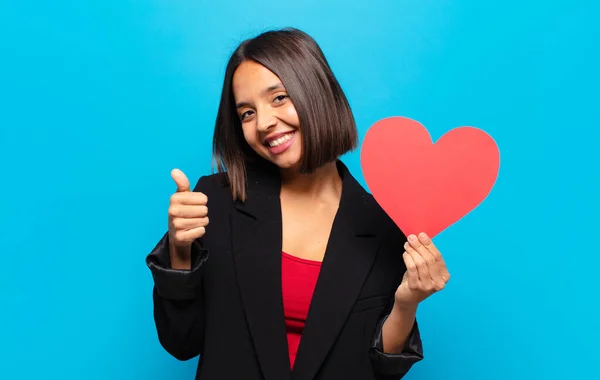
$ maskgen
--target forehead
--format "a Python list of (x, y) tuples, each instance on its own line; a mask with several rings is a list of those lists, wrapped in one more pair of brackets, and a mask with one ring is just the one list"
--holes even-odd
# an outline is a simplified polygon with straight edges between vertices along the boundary
[(232, 80), (232, 84), (234, 95), (237, 98), (243, 96), (258, 96), (264, 89), (280, 82), (280, 79), (271, 71), (259, 63), (252, 61), (245, 61), (235, 70)]

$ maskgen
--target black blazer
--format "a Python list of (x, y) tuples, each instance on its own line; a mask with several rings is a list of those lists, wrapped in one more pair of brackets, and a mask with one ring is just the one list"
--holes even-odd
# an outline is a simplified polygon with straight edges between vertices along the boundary
[(223, 183), (223, 173), (201, 177), (194, 189), (207, 195), (210, 222), (205, 235), (193, 244), (193, 266), (191, 271), (170, 269), (168, 234), (164, 235), (145, 260), (154, 278), (153, 296), (155, 322), (159, 340), (164, 349), (179, 360), (188, 360), (200, 354), (196, 379), (211, 380), (342, 380), (400, 379), (416, 361), (423, 359), (421, 340), (416, 322), (402, 354), (390, 355), (382, 353), (381, 326), (393, 305), (394, 295), (405, 271), (402, 255), (405, 236), (370, 195), (360, 185), (342, 162), (336, 164), (343, 181), (341, 200), (334, 222), (293, 370), (290, 370), (281, 289), (282, 223), (279, 196), (280, 184), (278, 175), (273, 171), (248, 169), (247, 202), (233, 202), (229, 187)]

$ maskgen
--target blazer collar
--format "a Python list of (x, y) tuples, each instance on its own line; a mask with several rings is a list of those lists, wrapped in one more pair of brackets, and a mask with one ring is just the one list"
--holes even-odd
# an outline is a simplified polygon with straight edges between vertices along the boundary
[(232, 240), (233, 256), (240, 294), (250, 332), (265, 380), (309, 380), (314, 378), (341, 330), (369, 272), (374, 259), (379, 239), (376, 240), (379, 214), (374, 200), (360, 185), (341, 161), (337, 161), (337, 166), (343, 182), (340, 204), (334, 221), (321, 270), (312, 299), (305, 328), (292, 374), (290, 370), (281, 288), (282, 224), (280, 198), (280, 178), (272, 168), (257, 170), (250, 168), (247, 173), (247, 198), (245, 202), (238, 202), (232, 215)]
[[(239, 211), (254, 219), (267, 218), (269, 214), (265, 208), (268, 204), (279, 203), (279, 198), (281, 186), (281, 179), (277, 168), (270, 164), (255, 165), (247, 167), (247, 198), (245, 202), (236, 201), (235, 208)], [(374, 216), (372, 208), (376, 205), (373, 198), (364, 189), (351, 173), (348, 168), (341, 160), (337, 160), (336, 165), (342, 181), (342, 194), (340, 202), (340, 208), (347, 208), (350, 213), (354, 232), (358, 235), (366, 235), (375, 234), (375, 227), (369, 218)]]

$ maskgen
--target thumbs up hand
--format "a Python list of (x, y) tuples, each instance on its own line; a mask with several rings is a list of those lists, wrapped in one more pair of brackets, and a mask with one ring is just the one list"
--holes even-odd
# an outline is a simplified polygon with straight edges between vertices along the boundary
[(205, 228), (208, 224), (208, 219), (207, 196), (200, 192), (192, 192), (190, 186), (190, 182), (184, 173), (180, 169), (175, 169), (170, 173), (177, 187), (176, 191), (170, 198), (170, 205), (168, 211), (169, 236), (171, 248), (177, 252), (170, 253), (173, 260), (173, 253), (176, 253), (177, 261), (185, 267), (189, 267), (190, 261), (190, 248), (193, 241), (201, 237), (205, 234)]

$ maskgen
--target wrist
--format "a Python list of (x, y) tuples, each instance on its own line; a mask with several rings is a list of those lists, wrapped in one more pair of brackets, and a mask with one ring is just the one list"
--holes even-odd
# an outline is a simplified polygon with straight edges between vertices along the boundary
[(418, 307), (418, 303), (404, 302), (400, 302), (397, 300), (395, 300), (392, 311), (392, 314), (396, 314), (406, 316), (415, 315)]
[(382, 328), (383, 352), (391, 354), (399, 354), (403, 352), (407, 340), (414, 325), (416, 318), (416, 304), (399, 304), (398, 301), (395, 301), (393, 308)]
[(405, 326), (410, 325), (411, 327), (416, 318), (416, 308), (403, 308), (394, 306), (394, 307), (388, 317), (388, 322), (393, 326)]
[(191, 246), (178, 246), (172, 243), (170, 245), (170, 251), (171, 269), (187, 270), (191, 269)]

